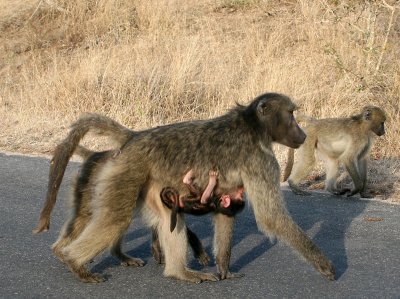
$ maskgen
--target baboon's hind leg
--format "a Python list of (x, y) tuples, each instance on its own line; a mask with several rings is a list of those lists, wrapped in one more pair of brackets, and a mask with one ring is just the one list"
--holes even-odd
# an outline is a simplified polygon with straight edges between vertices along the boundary
[(139, 189), (145, 182), (146, 178), (143, 174), (136, 172), (138, 175), (129, 176), (125, 168), (111, 164), (107, 166), (112, 170), (105, 173), (101, 179), (101, 184), (97, 186), (96, 195), (93, 199), (94, 203), (93, 215), (91, 220), (76, 240), (75, 240), (62, 251), (65, 256), (65, 261), (69, 267), (82, 281), (89, 282), (98, 281), (98, 276), (90, 272), (85, 268), (85, 264), (107, 248), (117, 248), (123, 235), (129, 226), (139, 193)]
[(65, 262), (64, 257), (62, 250), (76, 239), (79, 238), (78, 237), (87, 225), (91, 219), (92, 215), (91, 207), (90, 205), (91, 195), (80, 188), (79, 180), (76, 180), (74, 188), (74, 194), (72, 210), (72, 214), (69, 220), (67, 221), (62, 230), (57, 241), (53, 244), (52, 248), (53, 252), (63, 263)]

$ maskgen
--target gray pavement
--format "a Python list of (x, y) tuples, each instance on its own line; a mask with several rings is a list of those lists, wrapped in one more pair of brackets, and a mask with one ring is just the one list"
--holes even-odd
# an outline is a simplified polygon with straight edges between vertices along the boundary
[[(340, 198), (318, 193), (310, 197), (294, 197), (290, 191), (284, 191), (288, 209), (294, 219), (333, 262), (337, 270), (337, 280), (333, 282), (326, 280), (307, 263), (300, 259), (294, 250), (283, 243), (268, 239), (258, 231), (251, 209), (247, 208), (238, 218), (235, 229), (231, 263), (231, 270), (245, 274), (244, 278), (195, 285), (163, 277), (163, 268), (152, 260), (150, 249), (150, 232), (142, 223), (139, 218), (135, 219), (126, 235), (123, 249), (130, 255), (144, 259), (147, 264), (141, 268), (121, 267), (107, 252), (95, 259), (91, 266), (93, 270), (107, 275), (109, 280), (101, 284), (85, 284), (80, 282), (53, 256), (50, 248), (67, 216), (66, 210), (69, 185), (72, 175), (79, 167), (79, 163), (70, 163), (53, 214), (50, 232), (32, 236), (31, 230), (36, 226), (46, 190), (49, 160), (45, 158), (0, 154), (0, 298), (185, 298), (189, 297), (238, 298), (400, 298), (400, 206), (370, 201)], [(188, 224), (200, 237), (208, 253), (212, 255), (212, 223), (210, 217), (191, 217), (187, 218)], [(190, 268), (201, 269), (190, 254)], [(216, 272), (215, 263), (213, 259), (209, 267), (202, 270)]]

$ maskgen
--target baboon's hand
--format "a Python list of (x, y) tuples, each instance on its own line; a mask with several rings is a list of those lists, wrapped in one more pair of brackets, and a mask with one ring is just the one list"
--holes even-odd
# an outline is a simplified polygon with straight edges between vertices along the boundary
[(229, 271), (225, 271), (227, 272), (221, 273), (219, 275), (220, 280), (228, 279), (232, 279), (244, 277), (246, 275), (239, 273), (232, 273)]
[(335, 279), (335, 269), (331, 262), (325, 258), (321, 258), (319, 262), (316, 266), (316, 269), (324, 276), (328, 279), (332, 281), (336, 280)]

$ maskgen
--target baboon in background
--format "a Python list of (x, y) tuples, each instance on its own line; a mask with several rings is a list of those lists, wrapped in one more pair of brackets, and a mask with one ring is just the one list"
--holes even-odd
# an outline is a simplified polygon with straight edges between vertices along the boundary
[[(386, 119), (385, 112), (378, 107), (372, 106), (367, 106), (362, 109), (360, 114), (345, 118), (316, 119), (306, 118), (308, 124), (304, 129), (308, 137), (305, 142), (298, 150), (298, 158), (293, 166), (294, 156), (294, 150), (289, 148), (288, 157), (288, 161), (284, 175), (284, 182), (287, 178), (290, 187), (294, 193), (301, 195), (307, 195), (310, 193), (301, 189), (298, 185), (314, 167), (315, 163), (315, 150), (319, 153), (325, 162), (326, 172), (326, 190), (337, 195), (347, 194), (348, 197), (359, 193), (362, 198), (373, 197), (366, 191), (367, 171), (367, 159), (372, 143), (374, 135), (381, 136), (385, 134), (384, 123)], [(355, 187), (351, 190), (346, 188), (342, 190), (338, 190), (336, 184), (339, 171), (339, 163), (343, 163), (353, 181)]]
[[(50, 164), (49, 181), (45, 207), (43, 208), (39, 225), (33, 232), (38, 233), (48, 229), (50, 222), (50, 215), (55, 203), (59, 188), (68, 162), (73, 153), (82, 157), (84, 161), (80, 171), (76, 177), (72, 188), (73, 192), (72, 209), (70, 217), (66, 222), (60, 234), (58, 239), (52, 247), (55, 254), (61, 261), (65, 261), (62, 254), (62, 249), (77, 238), (89, 221), (92, 216), (91, 199), (92, 201), (95, 182), (97, 174), (106, 160), (111, 159), (119, 154), (119, 150), (113, 150), (98, 152), (94, 152), (78, 145), (79, 141), (90, 131), (94, 131), (98, 134), (111, 137), (114, 141), (120, 147), (133, 136), (134, 132), (107, 117), (90, 113), (73, 124), (69, 135), (55, 150), (53, 159)], [(187, 231), (189, 243), (196, 257), (201, 265), (206, 266), (209, 262), (209, 258), (196, 234), (188, 228)], [(115, 257), (121, 260), (121, 264), (125, 266), (141, 266), (145, 263), (137, 259), (132, 259), (121, 252), (121, 244), (118, 242), (111, 252)], [(152, 228), (152, 252), (153, 256), (158, 263), (163, 263), (163, 255), (159, 243), (157, 231)]]
[[(192, 282), (207, 280), (216, 281), (217, 277), (210, 273), (197, 272), (186, 268), (187, 239), (184, 219), (178, 214), (177, 228), (171, 234), (169, 226), (171, 211), (163, 205), (159, 197), (162, 187), (172, 186), (180, 192), (186, 187), (181, 185), (182, 175), (189, 169), (195, 169), (200, 174), (196, 179), (202, 190), (208, 181), (206, 173), (216, 165), (222, 175), (219, 181), (214, 195), (226, 194), (243, 187), (253, 207), (257, 223), (261, 230), (271, 236), (275, 235), (292, 246), (323, 275), (330, 279), (335, 279), (333, 266), (320, 250), (293, 221), (287, 212), (283, 200), (279, 182), (279, 165), (272, 150), (272, 142), (277, 142), (297, 149), (304, 141), (306, 136), (296, 123), (292, 112), (297, 108), (289, 98), (281, 94), (267, 93), (256, 98), (247, 106), (239, 105), (220, 117), (208, 120), (177, 123), (137, 132), (121, 149), (120, 153), (112, 159), (107, 160), (98, 175), (94, 189), (95, 194), (93, 216), (78, 238), (63, 250), (66, 262), (72, 271), (83, 281), (101, 281), (102, 279), (86, 269), (85, 264), (102, 251), (118, 244), (132, 220), (132, 213), (135, 208), (141, 208), (150, 226), (157, 228), (165, 259), (164, 275)], [(229, 271), (229, 265), (234, 218), (221, 214), (216, 214), (214, 218), (215, 231), (214, 240), (214, 248), (218, 270), (222, 280), (233, 276)], [(180, 163), (175, 163), (178, 155)]]

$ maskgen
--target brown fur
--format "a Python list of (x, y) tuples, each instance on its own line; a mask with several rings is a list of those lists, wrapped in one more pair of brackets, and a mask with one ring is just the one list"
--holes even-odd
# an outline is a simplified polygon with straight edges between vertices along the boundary
[[(319, 153), (325, 161), (327, 170), (326, 185), (326, 189), (330, 192), (337, 195), (346, 193), (349, 196), (359, 193), (361, 197), (372, 197), (366, 192), (367, 170), (367, 158), (373, 139), (374, 135), (381, 136), (385, 133), (384, 124), (386, 117), (383, 110), (374, 106), (367, 106), (362, 109), (360, 114), (347, 118), (340, 118), (322, 119), (318, 120), (309, 118), (307, 119), (308, 125), (304, 129), (308, 136), (305, 143), (298, 149), (298, 161), (294, 164), (294, 150), (289, 148), (288, 157), (288, 162), (285, 170), (284, 181), (287, 179), (290, 186), (294, 193), (302, 195), (310, 194), (298, 186), (299, 182), (311, 171), (315, 164), (315, 150)], [(348, 189), (338, 190), (336, 186), (339, 163), (343, 163), (352, 179), (354, 184), (354, 189), (350, 190)]]
[[(187, 238), (183, 215), (178, 214), (176, 229), (171, 233), (169, 227), (171, 211), (162, 204), (159, 195), (163, 187), (172, 186), (183, 192), (182, 176), (190, 169), (195, 169), (199, 176), (195, 179), (200, 187), (204, 188), (208, 180), (208, 170), (216, 166), (221, 174), (218, 185), (218, 193), (228, 193), (243, 186), (253, 207), (259, 228), (269, 235), (275, 235), (292, 246), (320, 272), (329, 279), (334, 279), (334, 269), (331, 263), (287, 214), (279, 184), (279, 166), (271, 148), (271, 142), (277, 142), (297, 149), (304, 141), (305, 136), (295, 121), (292, 114), (296, 107), (288, 97), (278, 94), (263, 94), (255, 99), (247, 106), (239, 106), (218, 118), (202, 121), (179, 123), (138, 132), (122, 147), (120, 152), (116, 157), (105, 162), (96, 179), (96, 183), (93, 187), (93, 216), (80, 235), (62, 251), (66, 262), (74, 273), (84, 281), (96, 281), (97, 275), (91, 275), (85, 267), (86, 263), (105, 249), (117, 245), (130, 223), (133, 210), (140, 207), (150, 227), (156, 227), (165, 256), (165, 275), (192, 282), (217, 279), (213, 274), (192, 271), (186, 268)], [(214, 217), (215, 227), (214, 247), (219, 274), (222, 279), (233, 277), (229, 270), (229, 265), (234, 218), (218, 214)], [(178, 156), (180, 163), (175, 163)]]

